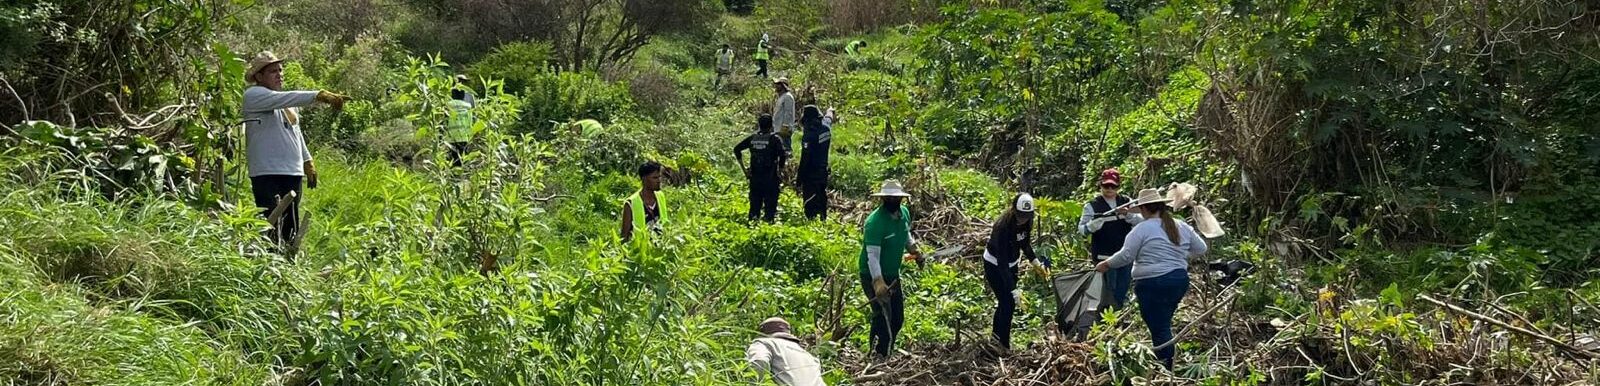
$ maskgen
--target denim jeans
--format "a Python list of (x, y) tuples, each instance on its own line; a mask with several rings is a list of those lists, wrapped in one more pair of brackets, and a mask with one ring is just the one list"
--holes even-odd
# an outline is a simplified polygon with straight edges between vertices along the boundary
[[(1175, 311), (1188, 290), (1189, 280), (1186, 270), (1179, 269), (1154, 277), (1136, 281), (1134, 289), (1141, 311), (1142, 318), (1150, 330), (1154, 347), (1162, 345), (1173, 338), (1172, 331), (1172, 322)], [(1154, 352), (1168, 369), (1172, 368), (1176, 344)]]

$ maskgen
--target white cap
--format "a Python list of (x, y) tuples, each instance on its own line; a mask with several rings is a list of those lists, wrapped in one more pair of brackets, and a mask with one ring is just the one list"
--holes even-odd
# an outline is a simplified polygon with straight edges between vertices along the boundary
[(1018, 198), (1014, 204), (1016, 210), (1023, 212), (1034, 212), (1036, 208), (1034, 198), (1029, 194), (1023, 193)]

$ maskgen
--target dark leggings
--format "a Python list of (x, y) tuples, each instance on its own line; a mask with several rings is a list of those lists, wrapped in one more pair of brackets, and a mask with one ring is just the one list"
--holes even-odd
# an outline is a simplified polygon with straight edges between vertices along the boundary
[[(293, 192), (303, 198), (302, 184), (303, 176), (281, 175), (264, 175), (251, 177), (253, 194), (255, 203), (258, 207), (263, 209), (263, 216), (268, 216), (276, 206), (280, 197), (286, 197), (288, 193)], [(289, 205), (284, 214), (280, 219), (280, 224), (272, 224), (273, 228), (268, 234), (269, 239), (276, 243), (288, 242), (294, 240), (299, 231), (298, 226), (300, 219), (300, 200), (296, 199)]]
[[(1158, 276), (1135, 281), (1134, 291), (1141, 310), (1141, 317), (1149, 328), (1154, 347), (1162, 345), (1174, 338), (1171, 330), (1173, 317), (1178, 306), (1188, 289), (1189, 281), (1186, 270), (1178, 269)], [(1155, 351), (1157, 356), (1170, 371), (1172, 367), (1176, 344)]]
[(875, 296), (872, 286), (872, 281), (870, 277), (863, 276), (861, 280), (863, 288), (872, 310), (870, 335), (874, 353), (880, 357), (887, 357), (892, 349), (894, 341), (901, 331), (904, 324), (904, 295), (896, 281), (885, 279), (889, 286), (889, 300), (885, 302), (872, 301)]
[(1016, 288), (1018, 272), (1016, 267), (1003, 267), (984, 261), (984, 278), (996, 296), (997, 306), (993, 318), (993, 338), (1004, 347), (1008, 349), (1011, 347), (1010, 342), (1012, 324), (1016, 306), (1016, 300), (1012, 293)]

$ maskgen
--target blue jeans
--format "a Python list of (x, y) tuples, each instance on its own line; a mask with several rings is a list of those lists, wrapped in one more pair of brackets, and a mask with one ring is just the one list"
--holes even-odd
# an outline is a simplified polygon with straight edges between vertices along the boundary
[[(1172, 339), (1172, 322), (1175, 311), (1188, 290), (1189, 280), (1186, 270), (1178, 269), (1156, 277), (1138, 280), (1134, 288), (1141, 311), (1142, 320), (1148, 325), (1154, 346), (1159, 346)], [(1172, 368), (1176, 344), (1154, 352), (1168, 370)]]
[(1131, 286), (1132, 279), (1131, 277), (1133, 265), (1130, 264), (1121, 268), (1116, 268), (1105, 271), (1104, 276), (1107, 290), (1111, 293), (1112, 307), (1115, 310), (1119, 310), (1126, 306), (1128, 299), (1128, 293)]

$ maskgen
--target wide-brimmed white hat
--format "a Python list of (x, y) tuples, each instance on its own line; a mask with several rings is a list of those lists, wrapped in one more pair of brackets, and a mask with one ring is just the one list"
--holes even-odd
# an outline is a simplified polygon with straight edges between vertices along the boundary
[(1164, 203), (1172, 201), (1172, 198), (1166, 196), (1160, 193), (1158, 189), (1142, 189), (1135, 199), (1136, 205), (1143, 205), (1155, 203)]
[(911, 197), (909, 193), (905, 192), (901, 184), (898, 180), (890, 179), (889, 180), (885, 180), (880, 191), (871, 195), (874, 197)]
[(258, 53), (249, 61), (249, 65), (244, 74), (246, 82), (253, 85), (255, 84), (254, 75), (269, 65), (282, 62), (283, 60), (270, 51), (263, 51)]

